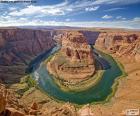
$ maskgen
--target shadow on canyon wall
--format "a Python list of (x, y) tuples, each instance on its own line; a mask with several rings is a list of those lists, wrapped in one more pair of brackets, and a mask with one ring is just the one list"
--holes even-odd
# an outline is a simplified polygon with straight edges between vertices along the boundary
[(99, 36), (100, 32), (96, 32), (95, 30), (95, 32), (91, 31), (80, 31), (82, 34), (83, 32), (83, 34), (86, 38), (89, 44), (91, 45), (95, 45), (95, 43)]

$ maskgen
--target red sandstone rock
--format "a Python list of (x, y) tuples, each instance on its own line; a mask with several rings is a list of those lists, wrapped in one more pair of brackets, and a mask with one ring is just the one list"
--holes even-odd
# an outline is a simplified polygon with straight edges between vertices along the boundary
[(14, 109), (15, 108), (6, 108), (5, 113), (4, 111), (5, 115), (6, 116), (25, 116), (25, 114), (19, 111)]
[(0, 55), (0, 60), (3, 62), (0, 62), (0, 64), (7, 65), (14, 64), (12, 63), (19, 62), (23, 62), (24, 64), (23, 60), (30, 60), (27, 56), (31, 55), (33, 56), (38, 54), (42, 52), (51, 48), (54, 44), (54, 43), (51, 36), (50, 31), (37, 30), (27, 29), (0, 29), (0, 48), (2, 49)]
[(0, 116), (23, 116), (25, 115), (21, 112), (17, 110), (16, 111), (16, 107), (18, 110), (20, 107), (19, 102), (18, 104), (18, 100), (14, 95), (13, 91), (6, 89), (4, 85), (2, 84), (0, 84)]
[(2, 94), (0, 92), (0, 114), (5, 111), (6, 103), (6, 101)]
[(89, 45), (88, 44), (86, 39), (83, 35), (82, 33), (76, 32), (71, 32), (69, 33), (65, 33), (67, 34), (63, 37), (62, 42), (62, 46), (61, 51), (65, 53), (66, 57), (67, 57), (72, 61), (79, 61), (79, 62), (84, 60), (88, 61), (89, 64), (93, 64), (94, 60), (92, 59), (94, 59), (92, 54), (92, 50), (91, 50)]
[(63, 80), (70, 82), (68, 83), (73, 83), (73, 84), (86, 79), (93, 75), (95, 71), (94, 60), (94, 59), (93, 55), (92, 50), (88, 44), (85, 37), (84, 37), (82, 33), (76, 32), (68, 32), (62, 36), (62, 45), (61, 49), (56, 56), (53, 57), (47, 64), (47, 68), (51, 74), (52, 74), (57, 77), (62, 79)]
[(91, 107), (88, 105), (86, 105), (82, 107), (78, 112), (78, 116), (95, 116), (93, 112)]
[(68, 103), (67, 103), (62, 106), (58, 108), (56, 107), (52, 108), (54, 109), (47, 110), (47, 108), (45, 111), (41, 111), (43, 112), (43, 116), (77, 116), (76, 110), (74, 106)]
[(132, 60), (140, 61), (140, 35), (139, 33), (127, 32), (103, 32), (105, 33), (101, 33), (96, 41), (95, 46), (105, 49), (121, 57), (127, 57), (131, 59)]
[(35, 102), (33, 102), (30, 108), (34, 110), (38, 110), (38, 104)]

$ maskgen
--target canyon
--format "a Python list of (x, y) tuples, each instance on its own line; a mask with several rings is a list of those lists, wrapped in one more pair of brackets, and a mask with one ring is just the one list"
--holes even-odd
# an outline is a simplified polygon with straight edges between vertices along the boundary
[(32, 59), (38, 55), (42, 52), (47, 50), (54, 46), (54, 43), (52, 39), (51, 32), (52, 31), (46, 30), (47, 31), (41, 30), (22, 29), (14, 28), (3, 28), (5, 29), (0, 29), (0, 80), (3, 82), (8, 84), (15, 83), (19, 82), (20, 78), (21, 77), (25, 75), (25, 70)]
[[(46, 115), (51, 116), (55, 115), (62, 116), (60, 115), (68, 116), (80, 116), (84, 113), (87, 115), (91, 114), (96, 116), (109, 115), (115, 115), (117, 116), (124, 115), (124, 110), (132, 108), (140, 108), (139, 102), (139, 94), (140, 92), (139, 88), (140, 82), (140, 68), (139, 64), (140, 60), (140, 32), (131, 30), (103, 29), (76, 29), (68, 30), (58, 29), (54, 30), (42, 29), (26, 29), (16, 28), (1, 28), (0, 31), (0, 83), (4, 83), (0, 85), (0, 115), (8, 114), (10, 116), (14, 115), (16, 116), (33, 115), (37, 115), (41, 116)], [(25, 82), (20, 82), (22, 78), (26, 75), (25, 70), (30, 62), (37, 56), (55, 46), (55, 40), (53, 39), (54, 35), (59, 35), (60, 37), (64, 34), (65, 35), (63, 39), (58, 41), (64, 46), (61, 50), (65, 58), (70, 62), (79, 62), (83, 60), (79, 58), (84, 54), (79, 52), (80, 50), (88, 52), (88, 59), (86, 56), (86, 64), (91, 65), (93, 69), (94, 69), (94, 57), (90, 53), (90, 48), (86, 45), (89, 44), (95, 45), (95, 47), (112, 55), (116, 59), (120, 61), (123, 65), (128, 75), (124, 78), (119, 81), (118, 89), (115, 95), (108, 103), (102, 104), (92, 105), (92, 104), (78, 108), (76, 105), (69, 103), (63, 103), (53, 100), (45, 94), (39, 90), (34, 87), (30, 87), (29, 90), (23, 91)], [(83, 38), (82, 40), (73, 39), (73, 34), (69, 35), (64, 33), (68, 31), (75, 33), (74, 37)], [(72, 69), (68, 69), (72, 66), (70, 64), (68, 68), (64, 66), (59, 68), (69, 72), (69, 70), (73, 71)], [(84, 43), (84, 45), (81, 49), (79, 43)], [(95, 70), (93, 70), (90, 75), (94, 74)], [(72, 37), (69, 41), (67, 36), (68, 36)], [(74, 46), (74, 49), (70, 48), (70, 46)], [(21, 91), (20, 96), (18, 91)], [(61, 69), (60, 73), (64, 71)], [(83, 78), (87, 76), (88, 72)], [(83, 35), (79, 34), (80, 31)], [(76, 70), (80, 72), (82, 70)], [(70, 41), (74, 41), (74, 43)]]

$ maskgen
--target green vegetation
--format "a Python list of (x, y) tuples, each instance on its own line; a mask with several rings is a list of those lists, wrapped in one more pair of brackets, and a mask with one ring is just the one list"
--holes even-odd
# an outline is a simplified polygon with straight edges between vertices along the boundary
[(15, 84), (13, 87), (19, 95), (22, 95), (31, 88), (34, 87), (38, 88), (36, 87), (38, 87), (35, 80), (30, 76), (32, 75), (27, 75), (22, 78), (21, 79), (19, 84)]

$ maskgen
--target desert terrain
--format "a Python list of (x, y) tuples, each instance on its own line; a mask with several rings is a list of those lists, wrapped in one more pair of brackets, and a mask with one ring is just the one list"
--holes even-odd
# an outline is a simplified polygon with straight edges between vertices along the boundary
[(22, 116), (26, 115), (49, 116), (85, 116), (83, 115), (92, 116), (124, 116), (127, 109), (140, 109), (140, 32), (138, 31), (118, 29), (72, 29), (72, 31), (78, 31), (84, 34), (87, 39), (88, 43), (94, 45), (99, 49), (104, 52), (111, 55), (111, 56), (122, 64), (127, 75), (126, 77), (120, 78), (115, 95), (107, 102), (105, 103), (96, 104), (92, 103), (83, 105), (79, 105), (71, 103), (66, 103), (53, 98), (43, 91), (42, 91), (35, 86), (34, 82), (26, 72), (28, 66), (32, 60), (43, 52), (44, 52), (55, 46), (56, 42), (55, 37), (69, 30), (66, 29), (64, 30), (55, 29), (51, 30), (43, 29), (32, 29), (10, 28), (1, 28), (0, 31), (0, 93), (0, 115), (2, 116), (6, 115), (11, 116)]

